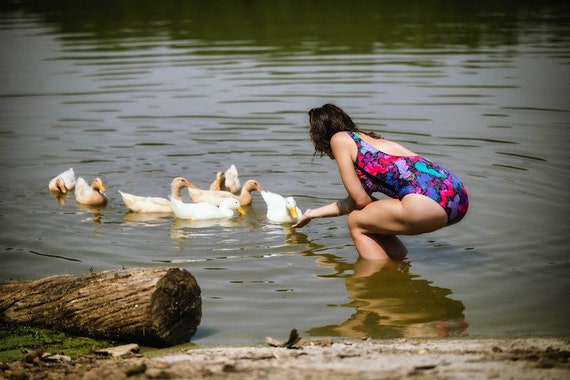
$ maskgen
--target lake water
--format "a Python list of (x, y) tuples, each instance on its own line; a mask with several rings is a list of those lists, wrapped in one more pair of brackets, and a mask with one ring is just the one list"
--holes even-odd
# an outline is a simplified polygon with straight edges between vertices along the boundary
[[(125, 267), (181, 266), (194, 274), (203, 292), (203, 320), (193, 340), (197, 344), (261, 343), (267, 335), (283, 339), (293, 327), (303, 336), (392, 337), (466, 335), (568, 335), (570, 205), (567, 199), (570, 134), (570, 10), (562, 1), (543, 4), (494, 2), (460, 5), (450, 1), (388, 6), (378, 2), (185, 2), (137, 2), (125, 0), (102, 6), (81, 1), (59, 8), (56, 2), (25, 1), (2, 5), (0, 16), (0, 141), (2, 174), (0, 208), (0, 279), (35, 279), (62, 273), (76, 274)], [(266, 206), (257, 192), (246, 216), (216, 223), (198, 223), (166, 217), (157, 218), (128, 213), (117, 190), (143, 195), (167, 196), (172, 177), (183, 176), (199, 187), (208, 187), (217, 172), (235, 164), (242, 180), (257, 179), (266, 190), (294, 196), (301, 209), (314, 208), (346, 196), (333, 160), (315, 157), (307, 133), (307, 110), (331, 101), (346, 110), (363, 130), (374, 130), (446, 166), (462, 178), (470, 194), (470, 211), (461, 223), (427, 235), (401, 237), (409, 252), (407, 262), (378, 266), (358, 260), (343, 217), (317, 220), (299, 231), (265, 221)], [(77, 206), (72, 195), (59, 201), (46, 190), (50, 178), (71, 167), (88, 181), (100, 175), (107, 189), (109, 205), (95, 210)]]

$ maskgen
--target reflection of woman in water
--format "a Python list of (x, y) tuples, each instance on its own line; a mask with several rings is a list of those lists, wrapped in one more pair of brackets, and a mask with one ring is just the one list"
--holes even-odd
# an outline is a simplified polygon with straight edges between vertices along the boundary
[[(464, 307), (463, 302), (447, 298), (452, 292), (448, 289), (432, 286), (430, 282), (410, 273), (408, 264), (404, 262), (383, 261), (375, 261), (359, 259), (354, 265), (354, 274), (346, 278), (346, 287), (352, 301), (344, 306), (352, 307), (357, 310), (349, 319), (340, 325), (314, 328), (307, 332), (314, 336), (338, 336), (360, 338), (429, 337), (456, 335), (462, 333), (468, 326), (464, 319)], [(324, 266), (330, 266), (330, 262), (325, 264), (321, 262)]]

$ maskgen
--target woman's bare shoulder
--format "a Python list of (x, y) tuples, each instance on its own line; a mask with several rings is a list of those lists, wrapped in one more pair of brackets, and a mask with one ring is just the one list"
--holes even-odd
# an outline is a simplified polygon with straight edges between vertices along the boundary
[(331, 139), (331, 146), (334, 145), (339, 145), (354, 144), (352, 139), (346, 132), (342, 131), (334, 134)]

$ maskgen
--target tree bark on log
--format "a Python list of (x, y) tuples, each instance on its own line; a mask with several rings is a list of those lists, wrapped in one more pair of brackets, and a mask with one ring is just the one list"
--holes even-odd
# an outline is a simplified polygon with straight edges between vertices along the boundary
[(113, 270), (77, 275), (56, 275), (33, 281), (10, 281), (0, 283), (0, 322), (50, 328), (75, 334), (154, 346), (169, 346), (189, 342), (196, 331), (201, 319), (201, 290), (193, 275), (184, 269), (176, 268), (145, 268)]

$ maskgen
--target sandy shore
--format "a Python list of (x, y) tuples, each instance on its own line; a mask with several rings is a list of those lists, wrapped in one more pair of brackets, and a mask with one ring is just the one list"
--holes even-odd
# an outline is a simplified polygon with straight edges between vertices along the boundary
[(180, 350), (157, 357), (149, 357), (134, 353), (120, 358), (102, 357), (91, 355), (72, 361), (58, 361), (48, 362), (33, 358), (2, 365), (0, 375), (4, 379), (28, 379), (37, 378), (60, 379), (284, 379), (343, 379), (347, 378), (372, 379), (570, 379), (569, 338), (534, 338), (480, 338), (371, 340), (317, 340), (301, 341), (291, 348), (262, 345), (257, 346), (213, 347)]

